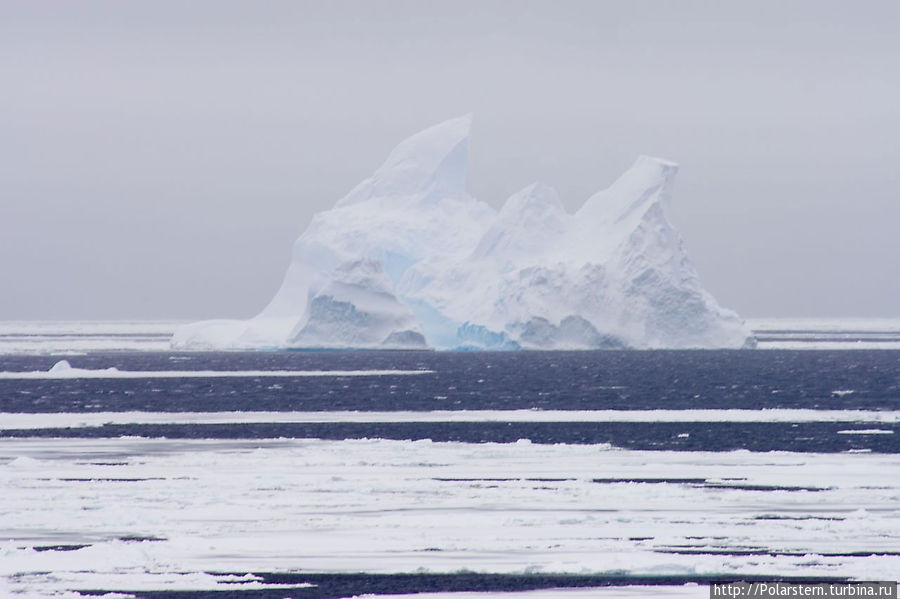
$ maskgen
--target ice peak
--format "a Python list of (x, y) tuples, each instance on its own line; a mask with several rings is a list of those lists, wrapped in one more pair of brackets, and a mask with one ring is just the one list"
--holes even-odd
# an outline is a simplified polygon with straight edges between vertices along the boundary
[(642, 164), (649, 165), (647, 166), (654, 165), (658, 167), (677, 170), (679, 166), (678, 163), (663, 158), (646, 155), (639, 155), (635, 162), (635, 165)]
[(502, 218), (514, 217), (519, 218), (565, 212), (556, 190), (552, 187), (542, 182), (535, 182), (509, 197), (503, 206), (500, 212)]
[(633, 173), (634, 178), (648, 188), (654, 188), (659, 190), (661, 195), (660, 199), (666, 201), (670, 200), (672, 187), (679, 168), (677, 163), (660, 158), (644, 155), (640, 155), (626, 174)]
[(453, 153), (461, 150), (465, 155), (468, 138), (470, 134), (472, 115), (467, 114), (432, 126), (406, 139), (396, 146), (377, 173), (401, 168), (406, 169), (413, 165), (426, 176), (434, 174)]
[(432, 126), (406, 139), (395, 147), (386, 160), (373, 176), (362, 183), (336, 205), (343, 206), (359, 203), (373, 197), (407, 197), (425, 192), (427, 198), (465, 196), (468, 143), (472, 119), (471, 113)]
[(72, 370), (70, 363), (66, 360), (59, 360), (50, 368), (49, 372), (59, 372)]
[(567, 215), (555, 189), (543, 183), (535, 182), (509, 197), (496, 217), (492, 225), (481, 239), (472, 254), (474, 258), (503, 254), (511, 252), (532, 253), (550, 245), (550, 237), (561, 234), (566, 228)]
[(671, 196), (671, 191), (678, 168), (677, 163), (650, 156), (640, 155), (628, 170), (619, 177), (610, 187), (591, 196), (580, 209), (579, 214), (584, 218), (596, 222), (618, 222), (654, 204), (667, 204)]
[(679, 167), (677, 163), (663, 159), (645, 155), (640, 155), (629, 170), (624, 173), (610, 188), (610, 190), (616, 189), (629, 190), (659, 190), (668, 195)]

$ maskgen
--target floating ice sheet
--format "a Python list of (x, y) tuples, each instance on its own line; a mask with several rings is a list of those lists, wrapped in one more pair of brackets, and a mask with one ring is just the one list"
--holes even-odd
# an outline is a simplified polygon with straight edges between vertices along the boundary
[(65, 360), (61, 360), (47, 371), (28, 371), (24, 372), (6, 371), (0, 372), (0, 379), (73, 379), (80, 378), (103, 379), (115, 378), (132, 379), (181, 378), (263, 378), (286, 377), (336, 377), (359, 376), (394, 376), (428, 374), (430, 370), (267, 370), (183, 370), (161, 371), (134, 371), (120, 370), (116, 368), (96, 369), (74, 368)]
[[(878, 423), (891, 424), (900, 422), (900, 411), (782, 409), (751, 410), (729, 409), (697, 409), (693, 410), (505, 410), (361, 412), (357, 411), (303, 412), (106, 412), (48, 413), (0, 413), (0, 429), (28, 429), (101, 426), (105, 424), (178, 424), (325, 423), (464, 422), (728, 422), (763, 423), (790, 422)], [(859, 431), (840, 431), (845, 434), (874, 434), (886, 432), (867, 429)]]

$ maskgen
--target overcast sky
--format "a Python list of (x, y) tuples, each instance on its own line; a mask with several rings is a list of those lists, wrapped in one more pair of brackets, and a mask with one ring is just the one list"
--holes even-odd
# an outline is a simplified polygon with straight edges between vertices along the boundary
[(494, 206), (536, 179), (556, 186), (570, 211), (615, 179), (642, 152), (681, 163), (670, 213), (707, 288), (724, 304), (747, 316), (900, 316), (900, 3), (828, 1), (656, 2), (266, 1), (1, 1), (0, 15), (0, 319), (247, 317), (261, 309), (277, 289), (290, 256), (291, 245), (315, 212), (326, 209), (380, 165), (395, 144), (424, 127), (464, 113), (474, 113), (469, 192)]

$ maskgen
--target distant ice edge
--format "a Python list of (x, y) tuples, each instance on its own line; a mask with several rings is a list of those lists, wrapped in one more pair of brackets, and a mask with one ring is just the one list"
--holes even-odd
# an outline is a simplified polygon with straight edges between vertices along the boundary
[(592, 195), (574, 215), (566, 212), (553, 188), (537, 182), (512, 195), (498, 211), (468, 195), (465, 188), (470, 114), (430, 127), (398, 144), (381, 167), (328, 210), (317, 214), (294, 245), (291, 263), (278, 292), (260, 314), (248, 320), (212, 320), (188, 324), (177, 329), (171, 340), (172, 349), (344, 348), (349, 349), (473, 349), (477, 350), (564, 349), (743, 348), (756, 346), (752, 332), (735, 312), (722, 308), (702, 286), (679, 235), (665, 215), (678, 165), (645, 155), (607, 189)]

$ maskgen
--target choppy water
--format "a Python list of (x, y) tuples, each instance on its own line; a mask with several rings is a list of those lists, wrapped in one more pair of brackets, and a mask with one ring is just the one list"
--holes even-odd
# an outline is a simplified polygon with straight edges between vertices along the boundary
[[(416, 376), (382, 374), (377, 376), (142, 378), (0, 380), (0, 412), (272, 412), (488, 410), (648, 410), (727, 409), (900, 410), (900, 351), (697, 351), (458, 353), (400, 352), (97, 353), (69, 358), (74, 367), (101, 369), (112, 367), (127, 371), (430, 371)], [(75, 429), (51, 428), (21, 431), (0, 425), (0, 436), (113, 437), (124, 435), (175, 438), (374, 438), (471, 442), (511, 442), (524, 438), (536, 443), (606, 443), (630, 449), (793, 451), (835, 452), (853, 450), (900, 452), (900, 432), (896, 423), (880, 424), (875, 428), (828, 422), (583, 422), (574, 414), (571, 422), (395, 422), (388, 416), (383, 422), (127, 424)], [(47, 370), (58, 358), (33, 356), (0, 356), (0, 371)]]
[[(460, 353), (414, 352), (224, 352), (212, 353), (116, 352), (67, 357), (72, 366), (95, 369), (114, 367), (129, 371), (268, 370), (430, 370), (434, 373), (413, 378), (389, 377), (273, 380), (257, 377), (239, 379), (103, 380), (0, 380), (0, 410), (5, 411), (46, 412), (151, 410), (156, 411), (309, 410), (558, 409), (654, 409), (733, 408), (898, 409), (900, 405), (900, 351), (651, 351)], [(0, 356), (0, 371), (47, 370), (61, 358), (50, 356)]]

